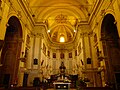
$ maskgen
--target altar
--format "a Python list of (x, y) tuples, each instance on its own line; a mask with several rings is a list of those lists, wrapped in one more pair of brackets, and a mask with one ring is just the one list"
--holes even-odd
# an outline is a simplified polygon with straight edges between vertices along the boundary
[(65, 71), (66, 67), (64, 66), (64, 62), (61, 62), (61, 66), (59, 67), (60, 71), (59, 76), (58, 74), (57, 80), (53, 83), (54, 87), (55, 90), (69, 90), (70, 88), (70, 83), (71, 85), (70, 81), (71, 82), (67, 77), (65, 74)]
[(52, 83), (54, 84), (54, 89), (57, 90), (70, 90), (70, 84), (72, 83), (67, 82), (69, 83), (63, 82), (56, 82)]

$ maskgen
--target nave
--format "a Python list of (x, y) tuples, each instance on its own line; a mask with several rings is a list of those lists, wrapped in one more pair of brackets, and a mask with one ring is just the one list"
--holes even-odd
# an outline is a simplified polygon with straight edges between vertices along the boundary
[[(71, 85), (70, 89), (73, 90), (75, 89), (78, 90), (81, 88), (81, 84), (75, 83), (82, 81), (82, 87), (83, 85), (83, 81), (87, 83), (87, 85), (84, 83), (86, 87), (82, 88), (84, 90), (107, 90), (108, 86), (115, 88), (112, 90), (120, 90), (120, 17), (120, 0), (0, 0), (0, 86), (1, 90), (5, 90), (3, 89), (7, 86), (7, 90), (34, 90), (38, 89), (33, 85), (33, 81), (37, 78), (42, 84), (39, 86), (41, 90), (44, 89), (43, 86), (48, 87), (44, 90), (51, 89), (54, 89), (53, 82), (56, 86), (59, 81), (65, 82), (66, 78), (71, 81), (67, 83)], [(43, 84), (45, 78), (50, 80), (50, 88)], [(58, 69), (63, 61), (65, 68), (65, 72)], [(77, 79), (73, 78), (74, 79), (70, 79), (76, 75), (79, 77)]]

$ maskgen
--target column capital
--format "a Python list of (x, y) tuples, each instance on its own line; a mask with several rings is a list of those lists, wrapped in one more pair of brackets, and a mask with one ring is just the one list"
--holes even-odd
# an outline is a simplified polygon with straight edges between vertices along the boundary
[(35, 37), (42, 38), (43, 40), (44, 36), (42, 33), (29, 33), (28, 35), (31, 37)]
[(43, 40), (44, 36), (42, 33), (36, 33), (35, 36), (38, 37), (42, 38)]
[(80, 33), (80, 37), (88, 37), (93, 36), (93, 32), (92, 31), (90, 32), (84, 32)]

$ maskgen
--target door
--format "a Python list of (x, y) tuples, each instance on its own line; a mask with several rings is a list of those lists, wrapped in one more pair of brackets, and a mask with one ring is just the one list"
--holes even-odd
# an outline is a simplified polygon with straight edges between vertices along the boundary
[(26, 87), (27, 86), (28, 74), (24, 73), (23, 83), (23, 87)]
[(5, 74), (4, 76), (3, 83), (4, 87), (8, 88), (9, 87), (10, 75), (11, 74)]

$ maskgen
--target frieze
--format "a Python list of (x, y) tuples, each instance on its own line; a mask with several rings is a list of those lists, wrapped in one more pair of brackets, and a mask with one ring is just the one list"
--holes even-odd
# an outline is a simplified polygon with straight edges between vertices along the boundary
[(84, 33), (80, 33), (80, 37), (92, 37), (93, 36), (93, 32), (82, 32)]
[(43, 40), (44, 36), (44, 35), (40, 33), (36, 33), (35, 36), (37, 37), (41, 37)]
[(33, 33), (29, 33), (29, 36), (32, 37), (42, 37), (43, 40), (44, 36), (42, 33), (35, 33), (37, 34)]
[(79, 24), (78, 28), (78, 32), (80, 29), (82, 33), (83, 32), (87, 30), (87, 31), (91, 30), (90, 26), (88, 24), (82, 25)]

